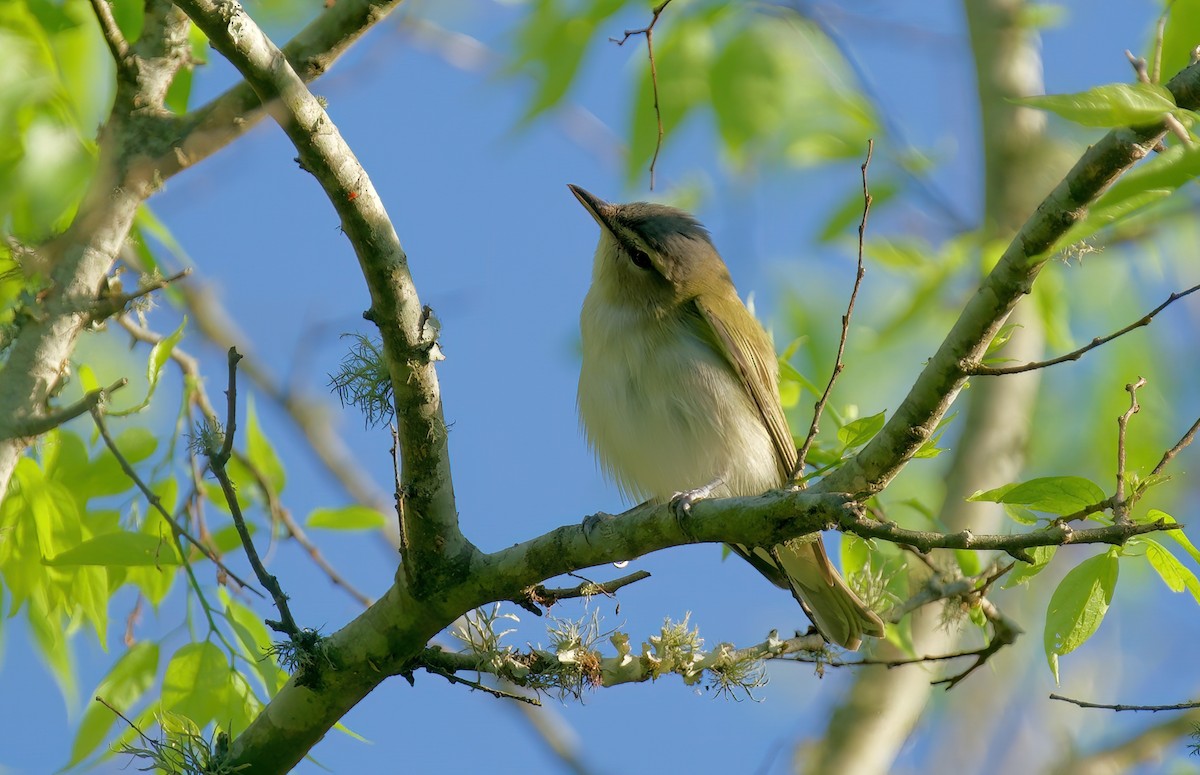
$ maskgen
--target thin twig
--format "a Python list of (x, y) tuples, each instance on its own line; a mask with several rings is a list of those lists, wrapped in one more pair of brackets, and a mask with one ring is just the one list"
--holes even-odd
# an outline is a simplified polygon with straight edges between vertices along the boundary
[(657, 126), (657, 137), (654, 151), (649, 168), (650, 180), (650, 190), (654, 189), (655, 185), (656, 165), (664, 137), (664, 130), (659, 101), (657, 74), (652, 39), (654, 29), (664, 9), (670, 4), (671, 0), (664, 0), (660, 4), (654, 7), (652, 19), (648, 26), (634, 30), (626, 30), (622, 39), (609, 38), (620, 47), (632, 36), (640, 34), (645, 34), (652, 85), (652, 90)]
[(171, 527), (175, 534), (184, 538), (216, 565), (218, 569), (241, 586), (261, 596), (259, 591), (229, 569), (220, 559), (212, 549), (197, 539), (165, 509), (160, 499), (138, 475), (128, 461), (120, 451), (110, 433), (99, 407), (93, 407), (90, 412), (102, 438), (124, 473), (130, 478), (151, 504)]
[(124, 69), (127, 64), (130, 51), (129, 45), (116, 22), (109, 0), (90, 0), (94, 12), (99, 24), (101, 32), (107, 44), (119, 70)]
[(1139, 712), (1153, 712), (1187, 710), (1200, 708), (1200, 701), (1187, 702), (1169, 705), (1138, 705), (1094, 703), (1076, 699), (1057, 694), (1051, 692), (1049, 699), (1070, 703), (1083, 708), (1112, 710), (1118, 712), (1130, 711)]
[[(90, 318), (93, 323), (97, 323), (122, 312), (129, 303), (150, 294), (193, 273), (189, 267), (171, 276), (153, 279), (130, 293), (102, 297), (97, 300), (90, 313)], [(104, 0), (93, 0), (97, 2), (104, 2)]]
[(1160, 461), (1152, 471), (1151, 476), (1159, 475), (1171, 461), (1175, 457), (1184, 449), (1192, 443), (1200, 429), (1200, 418), (1198, 418), (1188, 431), (1184, 435), (1177, 444), (1165, 453)]
[(1130, 395), (1130, 407), (1118, 419), (1116, 490), (1113, 499), (1113, 509), (1114, 521), (1119, 524), (1125, 524), (1129, 522), (1129, 504), (1126, 499), (1125, 489), (1127, 444), (1127, 427), (1132, 416), (1141, 410), (1136, 395), (1137, 391), (1146, 384), (1145, 378), (1139, 376), (1136, 382), (1125, 385), (1125, 389)]
[(76, 418), (101, 406), (108, 398), (110, 394), (126, 386), (129, 381), (125, 378), (120, 378), (107, 388), (101, 388), (90, 391), (78, 401), (53, 413), (18, 424), (12, 428), (6, 438), (19, 438), (40, 436)]
[(245, 455), (235, 452), (235, 458), (245, 466), (266, 499), (269, 511), (281, 522), (288, 532), (307, 552), (312, 560), (326, 575), (333, 584), (342, 588), (366, 608), (375, 602), (349, 582), (331, 565), (294, 517), (288, 508), (282, 504), (260, 467), (256, 465)]
[(943, 533), (905, 529), (893, 523), (880, 523), (860, 515), (846, 514), (834, 528), (866, 538), (880, 539), (896, 544), (906, 544), (925, 550), (935, 549), (1000, 550), (1025, 563), (1033, 564), (1034, 560), (1027, 550), (1039, 546), (1102, 543), (1112, 545), (1122, 545), (1134, 536), (1150, 533), (1182, 529), (1179, 524), (1162, 519), (1147, 523), (1121, 523), (1079, 530), (1074, 529), (1064, 521), (1058, 520), (1043, 528), (1026, 533), (1004, 534), (976, 534), (966, 529), (953, 533)]
[(965, 372), (970, 376), (996, 376), (1021, 373), (1056, 365), (1064, 362), (1077, 360), (1087, 352), (1134, 330), (1147, 325), (1170, 304), (1199, 290), (1200, 284), (1183, 291), (1172, 293), (1163, 303), (1135, 322), (1107, 336), (1094, 339), (1087, 345), (1064, 355), (1046, 361), (1030, 362), (1019, 366), (993, 367), (980, 364), (969, 367)]
[[(150, 741), (150, 738), (147, 737), (138, 726), (114, 706), (97, 694), (93, 699), (102, 705), (113, 713), (127, 724), (143, 740)], [(102, 3), (105, 0), (97, 0)]]
[(850, 320), (861, 284), (865, 274), (864, 255), (864, 236), (872, 200), (868, 185), (867, 173), (873, 153), (873, 139), (868, 139), (868, 149), (866, 158), (861, 166), (862, 187), (864, 207), (858, 230), (858, 250), (856, 275), (846, 313), (842, 318), (842, 328), (833, 371), (822, 395), (815, 405), (813, 418), (808, 432), (798, 454), (798, 458), (790, 478), (794, 481), (801, 477), (806, 461), (807, 456), (818, 432), (820, 419), (833, 387), (838, 377), (844, 368), (843, 357), (847, 339)]
[(210, 468), (220, 485), (248, 559), (260, 583), (270, 594), (280, 615), (280, 621), (264, 620), (267, 625), (294, 640), (299, 637), (300, 632), (287, 604), (287, 597), (283, 592), (276, 577), (267, 572), (254, 545), (239, 504), (236, 491), (225, 467), (231, 453), (236, 425), (236, 378), (237, 364), (241, 357), (232, 346), (228, 354), (228, 412), (223, 443), (220, 450), (206, 449), (209, 458)]
[(1151, 81), (1159, 84), (1161, 75), (1161, 60), (1166, 22), (1169, 8), (1159, 16), (1156, 26), (1156, 29), (1152, 59), (1152, 64)]
[(561, 588), (548, 588), (540, 584), (525, 590), (524, 600), (543, 607), (548, 608), (561, 600), (585, 597), (601, 594), (612, 597), (616, 591), (624, 587), (650, 577), (651, 573), (644, 571), (637, 572), (606, 582), (594, 582), (586, 579), (580, 584), (573, 587)]
[(428, 672), (441, 676), (452, 683), (465, 685), (493, 696), (500, 699), (506, 699), (517, 700), (535, 706), (541, 706), (540, 700), (535, 697), (508, 692), (492, 687), (487, 686), (482, 683), (462, 678), (450, 672), (429, 664), (420, 664), (419, 666)]

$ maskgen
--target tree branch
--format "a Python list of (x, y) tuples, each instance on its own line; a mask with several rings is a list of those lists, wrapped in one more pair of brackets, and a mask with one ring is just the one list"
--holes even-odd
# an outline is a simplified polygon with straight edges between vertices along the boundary
[(650, 190), (654, 190), (657, 160), (659, 156), (664, 136), (664, 129), (660, 107), (657, 75), (653, 45), (653, 31), (663, 11), (670, 4), (671, 0), (662, 0), (652, 11), (652, 19), (646, 27), (633, 30), (626, 30), (621, 40), (609, 39), (619, 46), (623, 46), (630, 37), (636, 35), (644, 35), (646, 39), (649, 65), (652, 86), (653, 104), (657, 125), (657, 137), (655, 147), (649, 169), (650, 180), (649, 185)]
[(1138, 705), (1093, 703), (1064, 696), (1052, 692), (1048, 699), (1065, 702), (1089, 709), (1104, 709), (1119, 712), (1131, 711), (1136, 712), (1150, 712), (1154, 713), (1166, 711), (1176, 711), (1200, 708), (1200, 701), (1187, 702), (1168, 705)]
[(220, 449), (213, 449), (216, 439), (208, 438), (205, 447), (211, 469), (220, 485), (248, 559), (260, 583), (270, 594), (280, 615), (280, 621), (266, 620), (266, 625), (296, 641), (301, 633), (287, 605), (288, 596), (284, 594), (276, 577), (267, 572), (254, 545), (239, 504), (235, 488), (229, 477), (225, 467), (231, 455), (236, 428), (236, 375), (237, 363), (242, 357), (231, 347), (228, 353), (228, 411)]
[[(206, 158), (235, 140), (258, 123), (266, 114), (261, 100), (248, 81), (243, 81), (204, 105), (189, 112), (180, 126), (177, 135), (154, 162), (164, 180)], [(338, 0), (292, 38), (281, 52), (306, 83), (324, 74), (347, 49), (398, 6), (402, 0)]]
[(109, 432), (102, 413), (98, 407), (92, 407), (91, 413), (99, 434), (125, 474), (138, 488), (147, 500), (170, 526), (176, 535), (185, 539), (205, 556), (214, 563), (219, 570), (242, 587), (262, 596), (260, 592), (228, 568), (211, 548), (196, 538), (172, 515), (163, 506), (161, 500), (139, 476), (122, 453)]
[[(911, 390), (884, 427), (858, 455), (816, 485), (821, 490), (875, 494), (885, 487), (932, 434), (971, 372), (979, 365), (986, 349), (1019, 300), (1028, 292), (1040, 271), (1051, 257), (1050, 248), (1076, 223), (1086, 217), (1089, 204), (1131, 166), (1150, 152), (1167, 130), (1163, 122), (1146, 126), (1114, 129), (1089, 148), (1025, 224), (965, 308), (952, 329), (923, 370)], [(1190, 110), (1200, 106), (1200, 62), (1181, 71), (1167, 85), (1179, 106)]]
[(8, 430), (11, 435), (7, 438), (36, 438), (104, 404), (112, 393), (126, 386), (129, 380), (121, 378), (106, 388), (100, 388), (88, 392), (79, 401), (51, 413), (16, 425)]
[(356, 252), (371, 295), (369, 318), (379, 327), (391, 375), (400, 435), (407, 513), (421, 515), (403, 527), (409, 548), (402, 567), (420, 586), (426, 569), (430, 578), (440, 576), (430, 568), (476, 551), (459, 532), (446, 444), (447, 435), (435, 369), (436, 327), (431, 324), (432, 312), (420, 304), (399, 239), (370, 180), (318, 100), (308, 90), (282, 54), (237, 3), (212, 0), (181, 0), (180, 6), (206, 34), (215, 46), (241, 73), (297, 148), (301, 165), (319, 181), (342, 220), (342, 228)]
[(1172, 293), (1163, 303), (1135, 322), (1107, 336), (1094, 338), (1090, 343), (1069, 353), (1047, 360), (1027, 363), (1015, 366), (995, 367), (979, 364), (969, 370), (969, 376), (995, 376), (1022, 373), (1051, 366), (1070, 361), (1076, 361), (1088, 352), (1138, 328), (1149, 325), (1152, 320), (1170, 304), (1199, 290), (1200, 284), (1183, 291)]
[(836, 381), (844, 368), (843, 357), (847, 340), (850, 320), (861, 284), (865, 274), (864, 257), (864, 236), (872, 200), (868, 186), (867, 173), (873, 153), (874, 141), (868, 138), (867, 156), (861, 166), (863, 209), (858, 229), (858, 248), (856, 273), (846, 312), (841, 319), (841, 332), (833, 369), (824, 391), (814, 406), (813, 418), (803, 443), (799, 450), (796, 464), (790, 478), (794, 480), (802, 477), (808, 453), (818, 433), (821, 416)]

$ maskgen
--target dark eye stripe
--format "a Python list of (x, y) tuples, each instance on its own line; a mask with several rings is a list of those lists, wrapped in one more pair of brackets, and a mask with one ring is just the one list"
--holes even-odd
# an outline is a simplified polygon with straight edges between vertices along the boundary
[(635, 247), (630, 246), (627, 251), (634, 265), (645, 270), (651, 268), (651, 262), (649, 256), (643, 251)]

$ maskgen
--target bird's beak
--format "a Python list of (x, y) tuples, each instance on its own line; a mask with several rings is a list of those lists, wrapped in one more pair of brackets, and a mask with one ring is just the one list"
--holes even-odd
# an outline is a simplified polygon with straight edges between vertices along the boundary
[(568, 188), (603, 229), (615, 234), (612, 223), (612, 219), (616, 211), (616, 206), (599, 198), (582, 188), (573, 184), (568, 184)]

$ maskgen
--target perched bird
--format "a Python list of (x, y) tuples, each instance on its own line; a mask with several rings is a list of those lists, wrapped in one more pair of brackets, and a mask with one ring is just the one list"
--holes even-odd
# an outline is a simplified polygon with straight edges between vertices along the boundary
[[(592, 281), (581, 311), (582, 361), (577, 405), (588, 440), (604, 470), (628, 497), (687, 505), (700, 498), (757, 495), (786, 483), (797, 461), (797, 452), (779, 400), (777, 359), (768, 335), (740, 300), (727, 269), (705, 229), (693, 216), (676, 208), (654, 203), (611, 204), (572, 184), (570, 190), (599, 224), (601, 234), (594, 258)], [(882, 620), (852, 592), (830, 562), (819, 533), (773, 547), (730, 546), (775, 584), (795, 592), (826, 639), (855, 650), (864, 635), (880, 637), (884, 631)]]

